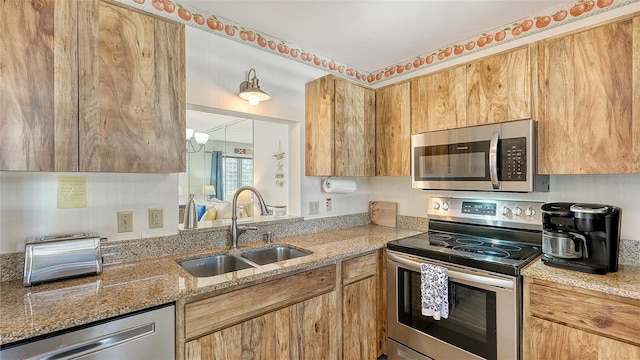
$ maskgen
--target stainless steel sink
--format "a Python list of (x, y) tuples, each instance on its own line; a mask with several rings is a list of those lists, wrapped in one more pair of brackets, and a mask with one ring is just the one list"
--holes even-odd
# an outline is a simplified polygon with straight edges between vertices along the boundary
[(194, 277), (205, 277), (214, 276), (230, 272), (251, 268), (255, 266), (240, 258), (229, 254), (220, 254), (202, 258), (178, 262), (180, 266), (181, 266)]
[(263, 265), (310, 255), (311, 252), (290, 247), (286, 245), (277, 245), (277, 246), (258, 249), (245, 252), (241, 254), (242, 257), (250, 261), (259, 265)]

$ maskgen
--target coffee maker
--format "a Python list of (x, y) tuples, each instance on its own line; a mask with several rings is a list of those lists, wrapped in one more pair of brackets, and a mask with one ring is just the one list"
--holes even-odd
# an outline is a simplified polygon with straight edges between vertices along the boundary
[(619, 241), (621, 222), (621, 209), (614, 206), (598, 204), (560, 203), (546, 203), (542, 205), (543, 227), (542, 250), (544, 254), (542, 258), (543, 263), (550, 266), (596, 274), (605, 274), (609, 272), (616, 272), (618, 268)]

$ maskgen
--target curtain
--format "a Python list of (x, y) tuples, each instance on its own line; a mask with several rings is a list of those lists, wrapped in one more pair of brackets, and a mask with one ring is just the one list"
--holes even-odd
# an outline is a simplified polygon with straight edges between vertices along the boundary
[(212, 151), (211, 162), (211, 168), (210, 185), (213, 185), (215, 188), (215, 197), (220, 200), (222, 200), (224, 195), (223, 180), (223, 162), (222, 164), (223, 156), (223, 151)]

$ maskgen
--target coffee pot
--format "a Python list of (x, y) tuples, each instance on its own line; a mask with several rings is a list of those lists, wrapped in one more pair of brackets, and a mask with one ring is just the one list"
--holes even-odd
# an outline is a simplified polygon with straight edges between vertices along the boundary
[(614, 206), (598, 204), (563, 203), (547, 203), (542, 205), (541, 210), (543, 218), (542, 250), (544, 254), (542, 260), (547, 265), (585, 272), (600, 274), (617, 271), (618, 267), (619, 239), (621, 219), (621, 209)]

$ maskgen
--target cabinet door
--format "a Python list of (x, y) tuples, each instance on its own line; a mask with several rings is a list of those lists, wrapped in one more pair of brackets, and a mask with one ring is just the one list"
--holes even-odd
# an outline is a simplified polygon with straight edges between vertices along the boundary
[(328, 176), (333, 175), (334, 141), (334, 77), (329, 75), (305, 84), (305, 176)]
[(335, 316), (336, 306), (336, 293), (333, 291), (325, 294), (255, 318), (195, 339), (186, 343), (186, 359), (274, 359), (278, 360), (319, 359), (337, 359), (336, 351), (337, 345)]
[(420, 77), (411, 81), (411, 133), (414, 134), (429, 131), (461, 127), (466, 124), (466, 65), (453, 68)]
[(121, 6), (101, 1), (79, 1), (79, 98), (80, 120), (79, 127), (80, 171), (120, 172), (183, 172), (186, 168), (186, 147), (184, 133), (186, 127), (184, 25), (165, 20)]
[(0, 2), (0, 99), (0, 170), (33, 171), (78, 171), (78, 145), (77, 138), (78, 120), (77, 99), (78, 93), (76, 17), (78, 3), (74, 0), (46, 0), (38, 1), (10, 0)]
[(539, 100), (539, 141), (540, 147), (539, 166), (540, 172), (548, 174), (576, 174), (631, 173), (638, 172), (638, 152), (640, 152), (638, 115), (632, 114), (632, 104), (638, 102), (637, 77), (638, 65), (633, 65), (634, 51), (633, 42), (638, 43), (638, 39), (633, 39), (634, 19), (613, 23), (567, 36), (539, 42), (538, 54), (540, 91)]
[[(378, 359), (378, 333), (380, 322), (378, 311), (379, 302), (378, 285), (378, 262), (379, 252), (374, 252), (342, 262), (342, 282), (343, 286), (342, 299), (342, 359)], [(384, 340), (386, 343), (386, 335)]]
[(376, 277), (370, 277), (344, 286), (343, 290), (342, 309), (343, 359), (364, 360), (375, 360), (377, 356), (376, 310)]
[(376, 91), (376, 175), (381, 176), (410, 176), (410, 136), (411, 131), (410, 106), (410, 84), (407, 82), (383, 88)]
[(565, 360), (579, 359), (584, 360), (603, 360), (607, 359), (626, 360), (640, 359), (640, 347), (603, 337), (560, 324), (530, 316), (527, 322), (529, 326), (527, 333), (529, 337), (525, 339), (525, 360), (546, 360), (550, 359)]
[(528, 46), (511, 51), (484, 58), (467, 65), (467, 120), (466, 125), (475, 125), (500, 122), (527, 118), (531, 118), (531, 71), (529, 51)]
[(336, 78), (334, 82), (335, 97), (334, 120), (334, 176), (375, 176), (375, 90), (367, 89), (345, 80)]

